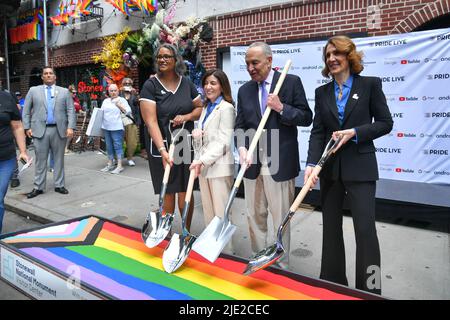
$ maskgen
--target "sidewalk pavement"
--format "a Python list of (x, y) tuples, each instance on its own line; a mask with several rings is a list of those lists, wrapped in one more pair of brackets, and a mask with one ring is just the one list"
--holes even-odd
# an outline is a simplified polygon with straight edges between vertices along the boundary
[[(140, 229), (149, 210), (157, 209), (158, 197), (154, 193), (147, 161), (140, 157), (135, 157), (136, 167), (129, 167), (124, 160), (124, 171), (118, 175), (100, 172), (106, 163), (106, 156), (99, 152), (88, 151), (81, 153), (74, 153), (65, 156), (65, 186), (70, 192), (67, 196), (54, 192), (53, 173), (47, 173), (47, 186), (43, 194), (28, 200), (25, 194), (33, 189), (34, 166), (26, 170), (20, 178), (21, 183), (19, 187), (9, 190), (5, 199), (5, 207), (9, 210), (43, 223), (56, 222), (87, 215), (96, 215)], [(450, 299), (450, 234), (376, 222), (382, 257), (382, 286), (383, 296), (398, 299)], [(322, 231), (322, 222), (321, 213), (307, 207), (301, 207), (291, 221), (291, 239), (290, 270), (311, 277), (318, 278), (320, 271)], [(250, 245), (244, 198), (236, 198), (232, 206), (233, 222), (238, 227), (233, 237), (233, 245), (237, 256), (248, 258), (252, 255)], [(344, 229), (347, 263), (347, 274), (350, 287), (354, 287), (354, 279), (355, 249), (353, 224), (350, 217), (344, 217)], [(194, 191), (195, 206), (191, 232), (198, 235), (204, 228), (203, 213), (199, 191)], [(181, 233), (181, 219), (179, 213), (174, 218), (173, 232)], [(270, 230), (268, 244), (274, 243), (274, 235)], [(269, 230), (272, 221), (269, 217)]]

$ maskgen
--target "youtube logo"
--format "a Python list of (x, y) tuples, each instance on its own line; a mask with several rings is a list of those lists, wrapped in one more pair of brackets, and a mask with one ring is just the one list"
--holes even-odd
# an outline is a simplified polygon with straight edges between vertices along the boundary
[(399, 101), (404, 101), (407, 99), (404, 97), (399, 97)]
[(409, 62), (406, 60), (401, 60), (401, 64), (406, 64)]
[(402, 133), (397, 133), (397, 137), (404, 137), (404, 134)]
[(399, 173), (403, 170), (401, 168), (397, 168), (396, 167), (395, 172)]

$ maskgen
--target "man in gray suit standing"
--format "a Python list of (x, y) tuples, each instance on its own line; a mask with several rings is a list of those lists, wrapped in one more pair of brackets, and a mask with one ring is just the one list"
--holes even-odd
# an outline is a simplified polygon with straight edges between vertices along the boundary
[(26, 97), (23, 112), (23, 122), (27, 137), (33, 137), (35, 148), (36, 165), (35, 169), (34, 188), (31, 192), (27, 194), (27, 198), (33, 198), (43, 193), (45, 188), (47, 169), (47, 161), (50, 150), (53, 153), (54, 161), (54, 178), (55, 192), (68, 195), (68, 191), (65, 187), (64, 172), (64, 154), (67, 138), (73, 137), (73, 131), (76, 125), (76, 116), (72, 96), (67, 89), (55, 85), (56, 80), (56, 76), (52, 67), (47, 66), (43, 68), (42, 77), (44, 84), (39, 86), (31, 87)]

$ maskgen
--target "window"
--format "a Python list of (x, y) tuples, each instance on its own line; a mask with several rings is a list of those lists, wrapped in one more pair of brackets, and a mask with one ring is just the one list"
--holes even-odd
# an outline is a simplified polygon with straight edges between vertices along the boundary
[(91, 109), (96, 106), (100, 107), (102, 101), (105, 95), (107, 83), (104, 79), (105, 71), (103, 66), (92, 64), (90, 65), (85, 65), (60, 68), (56, 69), (57, 80), (57, 84), (63, 87), (69, 87), (71, 84), (75, 86), (80, 103), (83, 107), (83, 109)]

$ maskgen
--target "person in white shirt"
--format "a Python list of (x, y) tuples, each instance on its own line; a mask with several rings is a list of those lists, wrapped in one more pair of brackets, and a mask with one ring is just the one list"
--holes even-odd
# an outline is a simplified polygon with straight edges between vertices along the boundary
[[(101, 107), (103, 114), (102, 129), (104, 130), (108, 159), (107, 165), (100, 171), (105, 172), (110, 172), (113, 174), (118, 174), (123, 171), (122, 161), (123, 157), (123, 147), (122, 147), (124, 135), (124, 126), (122, 120), (121, 113), (127, 114), (131, 113), (131, 109), (125, 98), (119, 96), (119, 90), (116, 84), (111, 84), (108, 88), (108, 93), (109, 97), (104, 100)], [(117, 166), (115, 169), (113, 163), (114, 157), (117, 157)]]

